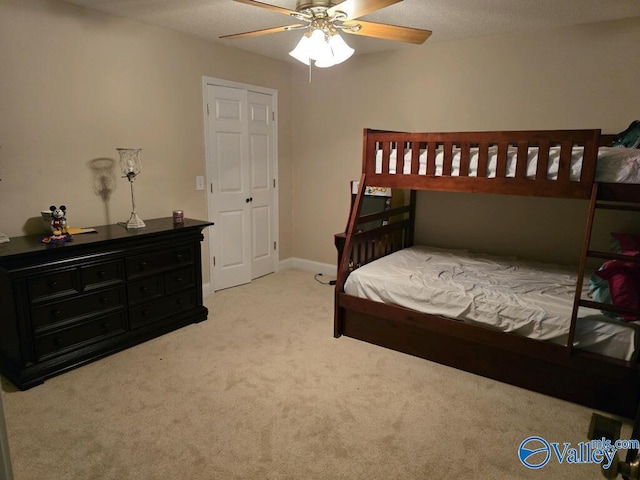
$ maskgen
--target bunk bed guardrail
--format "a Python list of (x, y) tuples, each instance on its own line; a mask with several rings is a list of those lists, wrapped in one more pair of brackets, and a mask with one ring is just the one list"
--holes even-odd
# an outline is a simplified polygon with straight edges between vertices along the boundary
[[(600, 130), (571, 130), (435, 133), (410, 133), (381, 131), (366, 129), (364, 133), (363, 171), (370, 185), (381, 185), (399, 188), (510, 194), (589, 199), (594, 178)], [(572, 175), (572, 161), (576, 155), (583, 157), (578, 179)], [(550, 175), (550, 161), (556, 159), (553, 176)]]

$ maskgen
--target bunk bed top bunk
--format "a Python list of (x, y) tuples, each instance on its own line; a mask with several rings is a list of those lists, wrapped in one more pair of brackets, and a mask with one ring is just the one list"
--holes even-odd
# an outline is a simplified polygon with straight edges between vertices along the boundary
[[(625, 307), (600, 304), (587, 298), (584, 277), (587, 256), (639, 264), (638, 258), (590, 250), (589, 241), (596, 207), (640, 211), (640, 150), (607, 147), (615, 137), (596, 130), (564, 130), (438, 133), (395, 132), (364, 129), (362, 174), (345, 233), (335, 240), (340, 252), (336, 285), (334, 336), (345, 335), (619, 415), (635, 417), (640, 400), (640, 372), (636, 361), (640, 326), (608, 317), (640, 314)], [(520, 195), (588, 200), (590, 205), (578, 274), (564, 277), (563, 291), (536, 315), (544, 319), (519, 329), (503, 322), (503, 317), (482, 314), (483, 305), (470, 305), (460, 291), (490, 274), (482, 272), (478, 278), (459, 277), (464, 285), (449, 283), (442, 289), (431, 292), (415, 283), (417, 274), (406, 271), (392, 276), (390, 259), (403, 256), (407, 268), (427, 265), (413, 255), (426, 254), (429, 259), (444, 257), (447, 264), (451, 258), (459, 270), (466, 273), (474, 268), (458, 266), (466, 253), (414, 247), (416, 190), (423, 190)], [(411, 190), (409, 205), (376, 214), (361, 216), (360, 211), (366, 185)], [(392, 219), (387, 225), (362, 232), (357, 226), (378, 219)], [(517, 318), (519, 307), (531, 304), (528, 299), (515, 298), (510, 308)], [(530, 276), (549, 279), (557, 273), (544, 268), (540, 271), (528, 271)], [(504, 295), (481, 287), (481, 298)], [(394, 276), (415, 281), (402, 285), (392, 282)], [(361, 283), (346, 282), (355, 269)], [(432, 277), (446, 276), (446, 270), (433, 269)], [(477, 266), (477, 256), (464, 259)], [(493, 265), (500, 260), (483, 258)], [(375, 279), (385, 277), (385, 284)], [(503, 282), (520, 281), (503, 278)], [(547, 294), (532, 293), (539, 298)], [(508, 271), (514, 262), (504, 266)], [(372, 286), (374, 293), (364, 291)], [(550, 326), (546, 332), (540, 325)]]
[(601, 135), (600, 130), (573, 130), (419, 133), (393, 132), (365, 129), (364, 138), (363, 174), (367, 175), (368, 184), (408, 189), (511, 194), (518, 195), (589, 199), (591, 195), (593, 183), (640, 184), (640, 160), (637, 150), (605, 146), (613, 140), (614, 135)]

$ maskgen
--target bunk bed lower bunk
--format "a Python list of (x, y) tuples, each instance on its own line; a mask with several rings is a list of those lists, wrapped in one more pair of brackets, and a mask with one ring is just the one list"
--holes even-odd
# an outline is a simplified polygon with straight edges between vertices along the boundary
[[(600, 258), (640, 268), (639, 257), (626, 253), (597, 252), (590, 249), (590, 237), (596, 208), (640, 211), (640, 161), (624, 149), (598, 148), (612, 140), (597, 130), (439, 133), (410, 133), (364, 130), (363, 173), (345, 233), (336, 237), (339, 257), (335, 299), (334, 336), (348, 336), (625, 417), (635, 417), (640, 400), (640, 371), (637, 362), (640, 311), (633, 307), (599, 303), (588, 297), (587, 257)], [(496, 193), (589, 200), (589, 213), (585, 223), (585, 237), (577, 273), (546, 265), (521, 264), (471, 253), (414, 246), (416, 190)], [(410, 190), (409, 205), (376, 214), (360, 216), (360, 210), (366, 185)], [(381, 227), (361, 232), (357, 225), (385, 218), (392, 221)], [(403, 279), (408, 283), (398, 284), (393, 279)], [(516, 271), (524, 276), (509, 276)]]

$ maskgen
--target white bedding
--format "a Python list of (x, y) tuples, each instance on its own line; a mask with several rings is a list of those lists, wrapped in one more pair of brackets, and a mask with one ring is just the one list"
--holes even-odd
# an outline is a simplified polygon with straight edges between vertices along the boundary
[[(569, 331), (575, 288), (575, 273), (554, 265), (519, 261), (455, 250), (417, 246), (401, 250), (354, 270), (349, 276), (345, 285), (346, 293), (363, 298), (402, 306), (422, 312), (446, 316), (533, 338), (566, 345)], [(606, 317), (598, 310), (581, 308), (574, 343), (574, 347), (629, 361), (635, 352), (639, 326)]]
[[(595, 181), (599, 182), (620, 183), (640, 183), (640, 149), (609, 147), (599, 147), (595, 177)], [(572, 154), (570, 177), (571, 181), (579, 181), (582, 165), (583, 147), (573, 147)], [(551, 147), (549, 153), (549, 160), (547, 178), (553, 180), (557, 179), (560, 151), (560, 147)], [(528, 151), (527, 170), (527, 178), (535, 178), (538, 151), (538, 147), (530, 147)], [(516, 147), (509, 147), (507, 154), (507, 177), (515, 177), (517, 151)], [(497, 147), (492, 145), (489, 149), (487, 177), (492, 178), (496, 176)], [(471, 148), (470, 153), (469, 177), (477, 176), (478, 148)], [(458, 176), (460, 163), (460, 149), (453, 148), (453, 155), (451, 176)], [(444, 157), (443, 149), (439, 148), (436, 152), (436, 176), (441, 176)], [(422, 149), (420, 153), (418, 175), (426, 175), (426, 150)], [(389, 174), (396, 174), (397, 154), (395, 149), (390, 152), (389, 167)], [(403, 170), (403, 174), (410, 174), (412, 152), (408, 149), (405, 153), (405, 160)], [(378, 150), (376, 156), (376, 173), (382, 173), (382, 150)]]

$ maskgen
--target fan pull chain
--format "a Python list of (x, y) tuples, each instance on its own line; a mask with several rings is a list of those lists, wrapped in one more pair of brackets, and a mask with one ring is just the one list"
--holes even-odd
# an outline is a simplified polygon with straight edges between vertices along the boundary
[(313, 62), (309, 61), (309, 72), (308, 83), (312, 84), (312, 63)]

